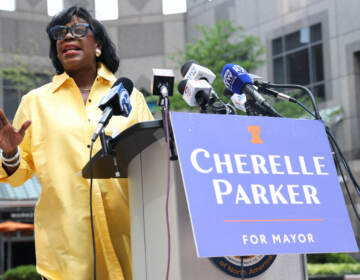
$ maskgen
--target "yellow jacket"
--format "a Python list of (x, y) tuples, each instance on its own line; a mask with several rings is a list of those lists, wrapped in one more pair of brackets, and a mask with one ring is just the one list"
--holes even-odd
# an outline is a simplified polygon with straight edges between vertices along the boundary
[[(80, 171), (89, 160), (90, 140), (102, 113), (97, 107), (100, 99), (109, 90), (116, 79), (112, 73), (101, 64), (98, 69), (98, 74), (85, 105), (82, 99), (80, 92), (73, 79), (65, 73), (54, 76), (53, 81), (37, 89), (33, 90), (23, 97), (14, 119), (14, 126), (18, 129), (25, 120), (32, 120), (32, 124), (27, 131), (21, 146), (21, 163), (16, 172), (9, 177), (0, 166), (0, 182), (18, 186), (22, 184), (36, 173), (43, 190), (35, 208), (35, 241), (37, 265), (38, 272), (48, 279), (63, 280), (88, 280), (93, 278), (93, 259), (89, 204), (89, 180), (81, 177)], [(97, 258), (97, 279), (131, 279), (130, 230), (127, 179), (95, 179), (93, 187), (93, 204)], [(142, 94), (134, 88), (130, 98), (132, 109), (130, 117), (113, 116), (106, 129), (108, 135), (117, 134), (139, 121), (151, 120), (152, 116)], [(94, 146), (94, 154), (102, 147), (98, 138)]]

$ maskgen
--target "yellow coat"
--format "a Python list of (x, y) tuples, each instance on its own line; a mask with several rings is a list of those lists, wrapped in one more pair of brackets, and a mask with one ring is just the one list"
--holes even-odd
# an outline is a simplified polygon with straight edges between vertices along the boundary
[[(37, 89), (33, 90), (23, 97), (14, 120), (14, 126), (18, 129), (25, 120), (33, 120), (20, 147), (22, 159), (19, 167), (15, 173), (10, 176), (0, 166), (0, 182), (8, 183), (14, 186), (19, 186), (36, 173), (43, 190), (35, 208), (35, 241), (37, 265), (38, 272), (49, 280), (88, 280), (93, 278), (93, 258), (89, 203), (89, 180), (81, 177), (80, 171), (89, 160), (90, 140), (102, 113), (97, 107), (100, 99), (109, 90), (116, 79), (112, 73), (101, 64), (98, 69), (98, 74), (85, 105), (82, 99), (80, 92), (73, 79), (65, 73), (54, 76), (53, 81)], [(97, 256), (97, 279), (131, 279), (130, 230), (127, 179), (95, 179), (93, 187), (93, 207)], [(139, 121), (151, 120), (152, 116), (142, 94), (134, 88), (130, 98), (132, 109), (130, 117), (113, 116), (106, 129), (106, 134), (115, 135)], [(98, 138), (94, 146), (94, 154), (102, 147)]]

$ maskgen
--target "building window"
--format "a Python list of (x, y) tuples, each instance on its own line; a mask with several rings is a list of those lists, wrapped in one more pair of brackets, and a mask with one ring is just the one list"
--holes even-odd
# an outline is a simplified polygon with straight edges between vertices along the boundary
[(325, 82), (324, 80), (322, 38), (321, 23), (320, 23), (307, 27), (303, 28), (295, 32), (276, 38), (272, 42), (273, 79), (275, 83), (285, 83), (298, 84), (306, 86), (313, 92), (315, 96), (321, 100), (325, 100)]

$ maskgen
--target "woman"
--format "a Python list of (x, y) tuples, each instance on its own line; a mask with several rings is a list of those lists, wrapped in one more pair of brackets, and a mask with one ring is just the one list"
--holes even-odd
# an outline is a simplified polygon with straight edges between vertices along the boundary
[[(115, 49), (101, 23), (96, 20), (83, 8), (71, 7), (52, 18), (47, 27), (47, 32), (50, 39), (50, 56), (57, 73), (51, 82), (37, 89), (33, 90), (23, 97), (11, 127), (2, 110), (0, 114), (0, 147), (3, 151), (1, 158), (0, 181), (16, 186), (21, 185), (36, 173), (42, 189), (35, 211), (35, 238), (37, 270), (46, 279), (66, 279), (86, 280), (93, 279), (93, 255), (89, 208), (89, 181), (79, 175), (80, 170), (88, 162), (91, 138), (102, 112), (96, 107), (100, 99), (111, 87), (115, 80), (114, 74), (118, 68), (119, 61), (115, 53)], [(130, 233), (127, 180), (106, 179), (93, 181), (93, 204), (97, 258), (97, 279), (131, 279)], [(128, 118), (120, 116), (113, 117), (106, 128), (106, 134), (118, 133), (139, 121), (151, 120), (152, 116), (141, 93), (134, 89), (130, 98), (132, 110)], [(101, 148), (98, 139), (94, 147), (95, 152)]]

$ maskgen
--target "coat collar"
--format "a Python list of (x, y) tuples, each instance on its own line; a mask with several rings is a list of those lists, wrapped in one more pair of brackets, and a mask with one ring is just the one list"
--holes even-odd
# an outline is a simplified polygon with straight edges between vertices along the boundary
[[(99, 63), (99, 65), (97, 69), (97, 79), (98, 79), (105, 81), (109, 81), (111, 85), (112, 84), (114, 83), (116, 79), (113, 73), (109, 70), (101, 63)], [(57, 92), (57, 88), (58, 90), (67, 80), (72, 79), (65, 71), (61, 74), (55, 75), (53, 78), (52, 84), (50, 90), (53, 93)]]

